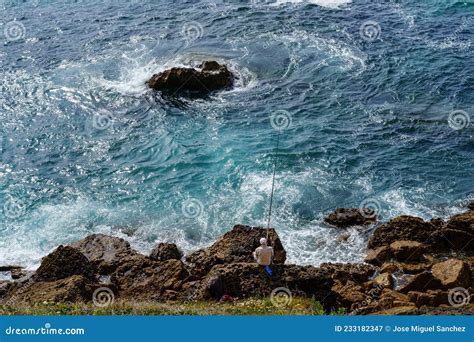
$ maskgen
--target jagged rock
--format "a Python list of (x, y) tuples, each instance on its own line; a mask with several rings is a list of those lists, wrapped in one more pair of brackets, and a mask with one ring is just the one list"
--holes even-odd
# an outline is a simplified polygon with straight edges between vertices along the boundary
[(375, 277), (374, 280), (377, 284), (383, 288), (392, 288), (394, 283), (393, 278), (391, 274), (387, 272), (388, 273), (382, 273)]
[(102, 234), (92, 234), (83, 239), (70, 245), (85, 255), (92, 265), (96, 273), (106, 275), (110, 274), (122, 263), (128, 258), (138, 255), (136, 251), (132, 250), (129, 243), (123, 239)]
[(408, 296), (411, 302), (413, 302), (418, 307), (425, 306), (423, 305), (434, 307), (432, 306), (449, 305), (449, 297), (447, 291), (439, 290), (428, 290), (427, 292), (423, 292), (413, 291), (408, 292)]
[(153, 260), (160, 261), (164, 261), (172, 259), (180, 260), (182, 258), (183, 254), (174, 243), (161, 243), (153, 249), (149, 257)]
[(83, 254), (73, 247), (60, 245), (55, 251), (43, 258), (42, 263), (33, 276), (34, 281), (54, 281), (67, 278), (74, 275), (80, 275), (85, 278), (92, 279), (94, 278), (94, 274), (92, 266), (88, 260)]
[(129, 258), (116, 269), (111, 278), (111, 282), (118, 286), (118, 291), (121, 297), (145, 300), (163, 300), (168, 299), (164, 294), (166, 290), (179, 291), (189, 274), (184, 264), (180, 260), (155, 261), (141, 255), (137, 255)]
[(452, 216), (447, 222), (445, 228), (447, 229), (451, 229), (463, 231), (470, 233), (474, 233), (474, 211), (469, 211), (464, 213)]
[(344, 285), (342, 282), (337, 281), (332, 287), (331, 289), (336, 295), (337, 300), (340, 306), (342, 306), (350, 310), (354, 310), (359, 307), (365, 302), (368, 297), (364, 292), (363, 287), (351, 281), (347, 281)]
[(320, 301), (323, 306), (328, 309), (334, 307), (335, 303), (335, 297), (331, 289), (333, 283), (330, 274), (312, 266), (280, 265), (272, 265), (273, 276), (269, 277), (264, 268), (254, 263), (235, 263), (228, 265), (215, 265), (203, 281), (201, 287), (193, 299), (203, 300), (208, 299), (220, 299), (223, 294), (241, 298), (256, 296), (261, 297), (269, 296), (273, 290), (281, 287), (285, 287), (290, 291), (292, 295), (314, 296), (315, 299)]
[(439, 245), (442, 238), (441, 236), (441, 232), (433, 223), (424, 221), (423, 219), (417, 217), (407, 216), (399, 216), (382, 225), (375, 230), (372, 237), (367, 245), (371, 250), (381, 246), (388, 245), (398, 240), (408, 240), (420, 242), (431, 246), (435, 246)]
[(435, 278), (439, 279), (442, 285), (447, 289), (451, 289), (456, 287), (460, 287), (469, 288), (471, 281), (471, 274), (469, 266), (461, 260), (457, 259), (448, 259), (448, 260), (433, 265), (432, 269), (432, 273)]
[(460, 214), (452, 216), (447, 222), (445, 226), (442, 231), (445, 240), (445, 244), (447, 249), (456, 250), (474, 250), (474, 211), (471, 210), (465, 213)]
[(329, 273), (334, 280), (338, 280), (344, 283), (349, 280), (351, 280), (356, 283), (362, 283), (366, 281), (374, 274), (376, 269), (373, 266), (365, 264), (353, 264), (331, 263), (324, 263), (320, 265), (320, 269)]
[(28, 272), (23, 270), (23, 267), (14, 265), (8, 265), (6, 266), (0, 266), (0, 272), (9, 272), (11, 277), (13, 280), (17, 280), (27, 276), (28, 274)]
[(418, 311), (415, 305), (411, 303), (408, 303), (408, 305), (401, 306), (397, 306), (387, 309), (385, 309), (381, 311), (377, 311), (370, 313), (373, 315), (389, 315), (387, 316), (394, 315), (416, 315)]
[[(259, 245), (259, 241), (261, 237), (266, 237), (267, 230), (263, 228), (252, 227), (241, 225), (235, 225), (232, 230), (228, 232), (211, 246), (205, 249), (194, 252), (186, 257), (187, 262), (193, 264), (192, 274), (198, 278), (204, 277), (214, 265), (221, 264), (227, 264), (235, 262), (254, 262), (252, 254)], [(286, 252), (283, 247), (278, 235), (274, 229), (269, 229), (268, 245), (273, 247), (274, 251), (274, 255), (273, 264), (283, 264), (286, 259)]]
[(41, 303), (46, 301), (58, 303), (59, 302), (75, 303), (80, 302), (90, 302), (92, 299), (93, 290), (96, 285), (89, 279), (81, 275), (74, 275), (63, 279), (51, 281), (27, 282), (18, 286), (10, 291), (4, 301), (5, 305), (14, 306), (22, 304), (28, 304)]
[(441, 282), (436, 278), (429, 272), (424, 272), (411, 276), (409, 276), (404, 284), (400, 286), (397, 290), (398, 291), (405, 294), (411, 291), (425, 292), (430, 289), (439, 289), (441, 286)]
[(164, 71), (154, 75), (146, 83), (151, 89), (168, 92), (183, 92), (187, 91), (203, 93), (208, 93), (212, 91), (232, 88), (234, 81), (234, 76), (225, 65), (222, 65), (214, 61), (205, 61), (196, 68), (175, 67)]
[(381, 273), (387, 272), (391, 273), (398, 272), (409, 274), (415, 274), (424, 272), (431, 269), (432, 263), (428, 262), (418, 263), (403, 263), (393, 262), (389, 262), (383, 264), (380, 268)]
[(337, 208), (334, 212), (330, 214), (325, 218), (325, 222), (336, 227), (343, 228), (351, 226), (372, 224), (372, 223), (376, 222), (376, 216), (373, 210), (366, 208), (363, 209), (363, 213), (361, 210), (354, 208)]
[(426, 246), (419, 242), (415, 241), (404, 240), (400, 240), (391, 243), (390, 245), (391, 255), (396, 259), (400, 261), (416, 261), (420, 259), (426, 251)]
[(367, 255), (364, 261), (367, 263), (374, 265), (380, 266), (383, 262), (391, 257), (390, 252), (390, 248), (387, 246), (382, 246), (374, 249), (370, 249), (367, 251)]

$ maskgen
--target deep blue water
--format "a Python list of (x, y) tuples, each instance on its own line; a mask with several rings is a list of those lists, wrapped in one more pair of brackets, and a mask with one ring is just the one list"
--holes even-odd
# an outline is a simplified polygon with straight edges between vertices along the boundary
[[(361, 261), (369, 232), (351, 228), (347, 241), (340, 242), (341, 232), (323, 225), (322, 216), (337, 207), (373, 204), (383, 220), (404, 213), (428, 218), (456, 214), (469, 199), (473, 199), (474, 143), (474, 2), (446, 0), (406, 1), (356, 1), (314, 0), (310, 3), (258, 1), (34, 1), (0, 1), (0, 90), (1, 163), (0, 172), (0, 197), (3, 212), (0, 224), (0, 264), (14, 263), (35, 267), (42, 256), (60, 243), (68, 243), (96, 231), (128, 238), (134, 247), (146, 253), (158, 241), (174, 241), (188, 251), (210, 243), (235, 224), (265, 225), (271, 186), (272, 158), (278, 133), (270, 118), (277, 116), (276, 125), (290, 123), (280, 134), (280, 148), (272, 226), (277, 227), (292, 262), (317, 264), (324, 261)], [(166, 100), (146, 88), (144, 83), (153, 73), (175, 65), (190, 65), (210, 58), (228, 64), (239, 77), (237, 88), (204, 98)]]

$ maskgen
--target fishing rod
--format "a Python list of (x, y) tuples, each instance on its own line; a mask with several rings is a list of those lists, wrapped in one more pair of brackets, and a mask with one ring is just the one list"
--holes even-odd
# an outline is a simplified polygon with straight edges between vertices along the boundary
[(266, 236), (267, 241), (268, 241), (269, 235), (269, 231), (271, 219), (273, 203), (275, 184), (276, 172), (278, 160), (278, 156), (280, 137), (281, 132), (282, 131), (278, 130), (276, 146), (274, 155), (273, 172), (272, 179), (272, 183), (269, 208)]

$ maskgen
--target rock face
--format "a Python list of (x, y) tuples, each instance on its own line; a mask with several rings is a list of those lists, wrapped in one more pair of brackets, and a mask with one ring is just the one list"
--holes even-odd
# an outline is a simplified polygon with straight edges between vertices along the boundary
[(202, 93), (208, 93), (217, 90), (232, 88), (234, 81), (234, 76), (225, 65), (222, 65), (214, 61), (204, 61), (197, 69), (193, 68), (175, 67), (153, 75), (147, 84), (151, 89), (167, 92), (182, 92), (186, 91)]
[(337, 208), (336, 210), (325, 218), (325, 222), (336, 227), (345, 228), (350, 226), (371, 224), (376, 222), (376, 216), (372, 209), (364, 208), (363, 211), (355, 208)]
[(450, 218), (443, 229), (443, 235), (445, 239), (447, 247), (450, 249), (474, 250), (474, 211), (471, 211), (464, 213), (456, 215)]
[(57, 249), (43, 259), (41, 264), (33, 276), (36, 281), (54, 281), (67, 278), (76, 275), (80, 275), (88, 279), (93, 279), (94, 275), (92, 266), (86, 257), (75, 248), (68, 246), (59, 246)]
[(401, 241), (396, 241), (390, 244), (391, 255), (396, 259), (400, 261), (415, 261), (419, 260), (426, 251), (426, 247), (422, 243), (414, 241), (404, 240), (399, 240)]
[(457, 287), (461, 287), (468, 288), (470, 284), (471, 273), (469, 267), (466, 263), (461, 260), (457, 259), (449, 259), (445, 261), (435, 264), (432, 268), (432, 272), (433, 276), (439, 280), (445, 289), (451, 289)]
[[(241, 225), (235, 225), (232, 230), (228, 232), (221, 238), (208, 248), (194, 252), (185, 258), (187, 262), (193, 264), (193, 273), (199, 277), (207, 274), (214, 265), (221, 264), (225, 264), (239, 262), (246, 262), (250, 263), (254, 262), (252, 254), (259, 245), (259, 239), (266, 236), (267, 230), (263, 228), (252, 227)], [(273, 247), (274, 251), (274, 255), (273, 264), (283, 264), (286, 259), (286, 253), (278, 236), (274, 229), (269, 229), (268, 245)]]
[(161, 243), (153, 249), (150, 255), (150, 258), (157, 261), (164, 261), (172, 259), (176, 259), (179, 260), (182, 258), (183, 254), (174, 243)]
[(106, 275), (110, 274), (126, 259), (138, 255), (136, 251), (132, 250), (129, 243), (123, 239), (102, 234), (92, 234), (81, 240), (70, 245), (83, 254), (90, 262), (97, 273)]
[(442, 239), (441, 234), (437, 226), (430, 222), (427, 222), (420, 218), (409, 216), (399, 216), (382, 225), (375, 230), (373, 235), (369, 242), (368, 247), (374, 249), (381, 246), (388, 245), (398, 240), (407, 240), (414, 241), (431, 245), (438, 245)]

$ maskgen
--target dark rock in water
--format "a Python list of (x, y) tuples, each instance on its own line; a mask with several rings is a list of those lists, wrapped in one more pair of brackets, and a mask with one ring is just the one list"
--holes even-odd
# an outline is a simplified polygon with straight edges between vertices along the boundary
[(197, 69), (193, 68), (175, 67), (153, 75), (147, 84), (150, 88), (165, 92), (185, 92), (187, 91), (201, 93), (208, 93), (217, 90), (232, 88), (234, 81), (234, 76), (225, 65), (222, 65), (214, 61), (204, 61)]
[(164, 261), (172, 259), (176, 259), (179, 260), (182, 258), (183, 254), (176, 245), (177, 244), (171, 243), (161, 243), (153, 249), (150, 255), (150, 258), (157, 261)]
[(420, 242), (432, 247), (439, 246), (443, 239), (441, 233), (440, 229), (430, 222), (427, 222), (420, 218), (411, 216), (399, 216), (382, 225), (375, 230), (368, 244), (368, 248), (373, 249), (381, 246), (388, 245), (398, 240), (408, 240)]
[(94, 274), (92, 266), (88, 260), (83, 254), (73, 247), (61, 245), (54, 251), (43, 259), (41, 264), (33, 276), (34, 281), (54, 281), (67, 278), (74, 275), (80, 275), (88, 279), (94, 279)]
[[(256, 248), (260, 246), (259, 239), (266, 236), (267, 232), (265, 228), (252, 227), (241, 225), (236, 225), (232, 230), (228, 232), (211, 246), (205, 249), (197, 251), (186, 257), (186, 261), (194, 265), (192, 272), (196, 277), (204, 277), (213, 266), (219, 264), (225, 264), (237, 262), (254, 262), (252, 254)], [(271, 228), (268, 232), (268, 245), (274, 248), (274, 255), (273, 264), (283, 264), (286, 259), (286, 253), (278, 236), (275, 230)]]
[(474, 200), (472, 201), (470, 201), (467, 206), (469, 210), (474, 211)]
[(358, 225), (364, 225), (371, 224), (376, 222), (376, 216), (373, 210), (364, 207), (363, 211), (355, 208), (337, 208), (334, 212), (329, 215), (324, 219), (326, 223), (341, 228)]
[(120, 264), (124, 262), (126, 258), (132, 257), (138, 254), (137, 252), (131, 249), (129, 242), (126, 241), (120, 238), (109, 236), (102, 234), (92, 234), (83, 239), (70, 245), (86, 256), (86, 257), (93, 266), (96, 273), (108, 275), (113, 272)]

